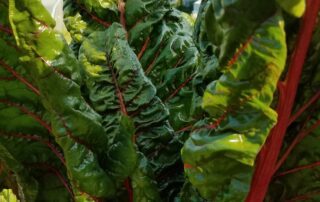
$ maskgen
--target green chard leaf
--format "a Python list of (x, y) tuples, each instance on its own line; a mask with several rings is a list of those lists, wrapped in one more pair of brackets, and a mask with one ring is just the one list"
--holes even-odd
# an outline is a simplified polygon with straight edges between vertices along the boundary
[[(194, 202), (217, 201), (244, 201), (249, 190), (255, 164), (255, 159), (277, 119), (277, 113), (272, 109), (277, 83), (285, 65), (287, 53), (286, 37), (289, 50), (296, 35), (295, 26), (305, 10), (306, 0), (259, 0), (202, 0), (199, 13), (194, 27), (183, 13), (171, 7), (171, 0), (64, 0), (64, 21), (73, 41), (69, 45), (61, 33), (54, 31), (55, 22), (39, 0), (2, 0), (0, 4), (0, 190), (11, 188), (21, 202), (46, 201), (115, 201), (156, 201)], [(304, 104), (314, 100), (302, 115), (293, 121), (289, 128), (284, 143), (283, 154), (300, 133), (308, 132), (291, 153), (276, 174), (265, 201), (291, 201), (298, 200), (319, 201), (319, 153), (316, 142), (319, 137), (319, 93), (320, 80), (319, 67), (319, 25), (316, 31), (304, 70), (294, 108), (298, 112)], [(286, 15), (288, 37), (284, 30), (283, 10), (292, 16)]]
[(153, 202), (157, 202), (161, 201), (156, 182), (154, 181), (154, 177), (152, 169), (150, 166), (148, 159), (141, 153), (139, 153), (138, 156), (138, 162), (139, 162), (134, 172), (131, 177), (131, 182), (132, 184), (134, 201), (145, 202), (151, 201)]
[[(276, 112), (270, 108), (277, 82), (285, 65), (286, 57), (286, 49), (283, 17), (276, 11), (276, 7), (268, 1), (253, 2), (246, 0), (222, 2), (214, 1), (204, 1), (197, 22), (195, 36), (202, 54), (207, 57), (207, 64), (210, 63), (210, 58), (215, 59), (212, 54), (218, 55), (219, 67), (210, 73), (212, 78), (220, 74), (219, 78), (210, 83), (204, 93), (202, 101), (202, 107), (210, 115), (194, 125), (190, 137), (186, 142), (182, 150), (182, 157), (185, 164), (185, 171), (190, 181), (199, 191), (205, 199), (217, 201), (243, 201), (249, 189), (255, 159), (270, 130), (276, 122), (277, 118)], [(255, 8), (260, 12), (254, 12)]]
[(303, 15), (306, 8), (306, 0), (277, 0), (278, 4), (287, 12), (293, 16), (296, 17), (301, 17)]
[(204, 0), (202, 2), (198, 17), (196, 21), (195, 28), (194, 38), (198, 47), (202, 53), (209, 56), (215, 55), (219, 58), (220, 67), (226, 66), (235, 52), (235, 50), (239, 48), (239, 43), (244, 44), (259, 26), (271, 16), (277, 12), (277, 5), (272, 1), (263, 0), (259, 1), (240, 0), (228, 1)]
[(39, 98), (43, 106), (49, 114), (48, 118), (51, 124), (51, 131), (56, 141), (63, 151), (66, 162), (66, 166), (70, 180), (75, 188), (94, 197), (109, 197), (115, 193), (115, 186), (108, 173), (100, 166), (99, 157), (105, 155), (103, 152), (107, 144), (108, 140), (103, 128), (100, 123), (101, 118), (85, 101), (82, 97), (80, 92), (81, 74), (78, 62), (70, 50), (60, 34), (53, 31), (54, 22), (39, 0), (28, 1), (20, 0), (9, 0), (9, 18), (17, 44), (23, 53), (21, 59), (24, 63), (26, 72), (32, 77), (39, 90)]
[(200, 196), (200, 195), (192, 185), (189, 181), (186, 180), (186, 181), (182, 188), (180, 193), (179, 194), (175, 199), (174, 202), (205, 202), (207, 201)]
[[(90, 2), (82, 1), (73, 1), (69, 0), (65, 2), (65, 19), (66, 25), (73, 38), (71, 46), (80, 60), (85, 44), (90, 43), (85, 40), (90, 40), (96, 31), (102, 32), (114, 22), (120, 22), (128, 39), (129, 46), (135, 54), (141, 65), (144, 75), (148, 77), (156, 88), (153, 90), (158, 99), (162, 101), (165, 113), (170, 124), (174, 130), (178, 131), (175, 136), (171, 135), (166, 135), (159, 145), (155, 140), (151, 138), (154, 134), (150, 136), (145, 133), (145, 138), (140, 138), (143, 142), (144, 147), (141, 151), (148, 157), (153, 158), (153, 154), (160, 155), (168, 150), (165, 158), (156, 157), (160, 162), (152, 163), (156, 173), (169, 165), (174, 169), (173, 162), (177, 162), (179, 169), (182, 169), (181, 161), (177, 161), (179, 157), (179, 152), (187, 135), (182, 129), (187, 127), (197, 120), (198, 117), (193, 117), (192, 104), (193, 90), (192, 85), (200, 60), (199, 55), (192, 38), (192, 28), (187, 19), (181, 15), (180, 11), (170, 8), (169, 1), (141, 0), (131, 0), (125, 1), (125, 7), (118, 6), (117, 16), (108, 18), (100, 14), (96, 10), (102, 10), (97, 8), (93, 9), (89, 6)], [(156, 134), (160, 134), (167, 130), (161, 126), (157, 126), (153, 131), (160, 130)], [(95, 66), (90, 70), (92, 74), (102, 68)], [(181, 172), (178, 182), (180, 187), (183, 183)], [(103, 96), (107, 97), (107, 94), (99, 94), (100, 99)], [(161, 149), (165, 144), (168, 149)], [(111, 115), (107, 118), (104, 120), (111, 120)], [(164, 178), (160, 184), (166, 183)], [(102, 51), (99, 57), (104, 57)], [(101, 112), (107, 108), (100, 108)], [(99, 43), (104, 43), (102, 39)], [(115, 122), (110, 121), (110, 125)], [(158, 103), (157, 101), (150, 105)]]
[[(136, 143), (140, 151), (146, 154), (156, 175), (161, 174), (164, 169), (175, 164), (178, 160), (180, 155), (176, 152), (176, 148), (171, 148), (166, 145), (174, 141), (173, 132), (168, 122), (168, 111), (156, 95), (156, 90), (152, 83), (144, 74), (140, 64), (136, 56), (128, 44), (125, 32), (120, 24), (115, 23), (105, 31), (93, 32), (83, 43), (79, 51), (79, 60), (83, 66), (86, 77), (86, 90), (88, 97), (88, 102), (97, 112), (101, 114), (103, 126), (109, 137), (109, 148), (112, 149), (114, 144), (120, 148), (117, 144), (117, 137), (123, 133), (122, 125), (119, 124), (122, 117), (126, 117), (132, 121), (131, 127), (132, 135), (129, 139), (132, 144)], [(130, 152), (118, 151), (113, 154), (118, 155), (117, 159), (129, 158)], [(130, 162), (125, 166), (135, 168), (135, 162)], [(107, 162), (108, 168), (113, 167), (111, 162)], [(128, 145), (119, 150), (128, 149)], [(115, 170), (119, 169), (115, 167)]]
[(32, 77), (25, 71), (25, 67), (21, 64), (18, 58), (23, 56), (21, 50), (15, 45), (15, 41), (9, 24), (7, 2), (0, 2), (0, 28), (6, 31), (0, 33), (0, 134), (0, 163), (1, 171), (0, 188), (11, 188), (18, 197), (20, 201), (67, 201), (74, 195), (68, 182), (64, 158), (59, 147), (52, 138), (52, 132), (46, 111), (41, 103), (39, 95), (39, 90)]
[(174, 129), (179, 129), (184, 127), (189, 124), (192, 118), (190, 109), (192, 93), (192, 81), (195, 75), (199, 61), (199, 56), (191, 35), (192, 31), (192, 27), (188, 21), (179, 10), (170, 9), (169, 2), (164, 0), (159, 1), (151, 0), (129, 0), (125, 2), (125, 6), (122, 11), (118, 10), (118, 17), (111, 18), (107, 19), (100, 15), (91, 8), (86, 1), (81, 2), (69, 0), (65, 2), (65, 19), (66, 25), (73, 38), (72, 46), (77, 56), (79, 54), (78, 49), (85, 38), (91, 33), (95, 31), (102, 31), (114, 22), (121, 22), (120, 18), (121, 12), (123, 12), (124, 24), (122, 23), (127, 33), (129, 44), (136, 54), (146, 75), (157, 88), (157, 95), (167, 106), (170, 112), (170, 122)]

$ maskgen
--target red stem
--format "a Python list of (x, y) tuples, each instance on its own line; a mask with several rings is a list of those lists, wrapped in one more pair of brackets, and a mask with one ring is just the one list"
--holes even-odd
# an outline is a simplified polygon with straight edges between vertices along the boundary
[[(151, 62), (148, 66), (146, 70), (145, 71), (145, 75), (148, 75), (151, 71), (152, 70), (155, 63), (158, 58), (158, 57), (160, 54), (160, 48), (156, 53), (153, 60)], [(161, 49), (161, 46), (160, 47)]]
[(47, 146), (56, 156), (61, 162), (63, 165), (67, 165), (66, 164), (65, 160), (63, 156), (59, 151), (50, 141), (46, 140), (41, 137), (36, 135), (22, 134), (15, 134), (11, 133), (9, 134), (0, 132), (0, 136), (1, 135), (9, 137), (15, 137), (30, 140), (39, 142)]
[[(36, 59), (38, 59), (42, 61), (45, 65), (53, 69), (53, 72), (56, 73), (62, 77), (66, 79), (68, 79), (70, 78), (65, 75), (59, 70), (53, 66), (52, 66), (50, 62), (45, 59), (44, 57), (40, 56), (36, 50), (34, 49), (33, 49), (35, 54), (37, 55)], [(44, 79), (52, 75), (51, 74), (50, 72), (49, 74), (44, 77), (40, 78), (43, 79)]]
[(247, 97), (239, 102), (236, 108), (228, 107), (224, 112), (215, 122), (208, 125), (203, 126), (205, 127), (196, 128), (193, 130), (197, 130), (205, 128), (210, 129), (216, 129), (221, 123), (221, 122), (225, 120), (229, 114), (234, 113), (236, 109), (238, 109), (254, 98), (254, 95), (250, 95), (252, 96)]
[(320, 166), (320, 161), (310, 164), (297, 167), (286, 171), (282, 172), (277, 175), (278, 177), (293, 173), (297, 172), (302, 170), (316, 168), (314, 167)]
[(320, 90), (310, 99), (309, 100), (309, 101), (304, 104), (294, 115), (292, 115), (289, 121), (289, 122), (288, 126), (289, 125), (297, 119), (306, 109), (320, 98)]
[(90, 16), (92, 19), (93, 20), (97, 22), (106, 28), (108, 28), (110, 25), (110, 23), (104, 21), (100, 18), (88, 12), (87, 12)]
[(136, 24), (134, 24), (130, 27), (128, 31), (130, 32), (130, 31), (134, 28), (140, 23), (144, 20), (146, 19), (144, 18), (146, 18), (150, 15), (148, 14), (144, 16), (139, 19), (134, 23)]
[(133, 199), (133, 191), (130, 180), (131, 179), (127, 178), (124, 183), (124, 185), (128, 193), (129, 199), (130, 202), (131, 202), (135, 201)]
[(209, 125), (205, 126), (205, 128), (210, 129), (215, 129), (220, 125), (222, 121), (224, 121), (230, 111), (228, 110), (226, 110), (215, 122)]
[(184, 169), (192, 169), (194, 167), (190, 164), (184, 163), (183, 167), (184, 165)]
[(145, 71), (145, 75), (147, 75), (151, 72), (154, 67), (154, 65), (158, 58), (163, 47), (163, 43), (167, 42), (166, 41), (162, 41), (159, 46), (158, 50), (155, 54), (154, 58), (153, 59), (149, 65), (147, 65), (147, 67)]
[(21, 53), (21, 49), (19, 49), (19, 47), (15, 44), (9, 41), (5, 40), (5, 43), (9, 46), (13, 48), (18, 52)]
[(115, 74), (114, 69), (110, 64), (109, 67), (111, 71), (113, 83), (114, 83), (116, 91), (116, 94), (118, 98), (121, 112), (124, 115), (128, 115), (126, 107), (122, 93), (118, 84), (117, 79)]
[(251, 35), (244, 43), (244, 44), (240, 46), (240, 47), (235, 53), (231, 59), (231, 60), (228, 61), (227, 66), (229, 67), (236, 63), (236, 62), (241, 55), (246, 49), (250, 44), (252, 42), (253, 38)]
[(16, 78), (24, 84), (33, 92), (37, 95), (40, 95), (40, 91), (28, 81), (24, 78), (10, 66), (4, 62), (5, 61), (0, 60), (0, 66), (7, 70), (9, 72)]
[(0, 24), (0, 31), (4, 32), (10, 35), (14, 34), (13, 33), (11, 29), (3, 26), (4, 25)]
[(81, 4), (79, 1), (79, 0), (76, 1), (77, 4), (80, 8), (82, 10), (86, 13), (91, 17), (91, 19), (100, 24), (106, 28), (108, 28), (111, 24), (112, 23), (106, 22), (102, 19), (94, 15), (90, 12), (82, 5)]
[(180, 129), (179, 129), (176, 131), (174, 132), (177, 133), (188, 131), (191, 131), (193, 126), (194, 125), (189, 125), (184, 127)]
[(34, 119), (36, 121), (42, 126), (48, 130), (48, 132), (52, 134), (52, 130), (50, 125), (47, 123), (39, 116), (25, 107), (21, 105), (11, 101), (4, 99), (0, 99), (0, 103), (2, 103), (8, 106), (14, 107), (18, 109), (22, 112), (28, 115)]
[(183, 57), (180, 57), (177, 61), (175, 65), (174, 64), (173, 68), (177, 68), (181, 63), (183, 59)]
[[(124, 29), (126, 30), (126, 25), (125, 10), (125, 2), (122, 0), (118, 0), (118, 9), (120, 13), (120, 22)], [(126, 33), (126, 37), (128, 38), (128, 33)]]
[(313, 131), (318, 127), (320, 126), (320, 120), (318, 120), (317, 122), (307, 129), (305, 130), (303, 130), (298, 134), (290, 145), (287, 149), (283, 155), (277, 163), (275, 167), (274, 172), (276, 172), (284, 162), (287, 158), (296, 145), (307, 135)]
[(138, 54), (137, 56), (139, 60), (141, 59), (143, 55), (147, 48), (150, 41), (150, 37), (146, 37), (148, 38), (146, 39), (141, 50)]
[(72, 198), (72, 201), (75, 201), (74, 194), (72, 190), (64, 176), (55, 168), (48, 164), (44, 163), (40, 163), (36, 164), (30, 164), (31, 168), (32, 167), (43, 169), (47, 169), (56, 176), (66, 189), (68, 191)]
[(65, 121), (63, 117), (56, 112), (56, 114), (59, 118), (60, 121), (62, 125), (65, 129), (68, 137), (74, 141), (78, 143), (83, 145), (84, 146), (88, 149), (92, 150), (91, 145), (90, 145), (86, 142), (75, 135), (73, 133), (68, 126), (66, 121)]
[(306, 12), (303, 18), (294, 52), (290, 63), (288, 72), (283, 87), (283, 93), (280, 97), (277, 108), (278, 116), (278, 121), (275, 127), (271, 131), (266, 142), (262, 148), (256, 160), (256, 165), (254, 175), (251, 184), (251, 188), (245, 202), (262, 202), (264, 199), (270, 183), (275, 171), (277, 161), (290, 119), (293, 106), (304, 63), (312, 36), (313, 30), (315, 26), (319, 9), (320, 9), (320, 0), (308, 0), (307, 5)]
[(178, 94), (182, 88), (184, 88), (194, 77), (194, 75), (191, 75), (190, 77), (181, 84), (178, 86), (178, 88), (167, 97), (164, 102), (167, 102)]

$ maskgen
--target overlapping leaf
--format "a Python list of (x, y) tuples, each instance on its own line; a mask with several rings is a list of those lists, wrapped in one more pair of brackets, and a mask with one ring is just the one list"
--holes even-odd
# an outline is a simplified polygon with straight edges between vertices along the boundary
[[(121, 12), (123, 12), (124, 26), (127, 32), (129, 44), (137, 55), (146, 74), (151, 80), (158, 90), (157, 94), (161, 100), (167, 104), (170, 112), (170, 122), (176, 130), (190, 123), (190, 109), (192, 93), (191, 85), (199, 60), (198, 52), (194, 45), (191, 35), (192, 31), (190, 24), (180, 11), (170, 9), (169, 2), (164, 0), (160, 1), (150, 0), (129, 0), (125, 2), (125, 8), (116, 10), (118, 17), (106, 19), (100, 14), (89, 6), (90, 1), (72, 1), (70, 0), (65, 2), (65, 19), (67, 27), (73, 38), (73, 45), (77, 55), (79, 44), (94, 30), (102, 30), (109, 26), (113, 22), (119, 22), (121, 18)], [(101, 4), (99, 11), (103, 8)]]
[(148, 159), (141, 153), (139, 153), (138, 163), (136, 168), (134, 172), (131, 177), (133, 192), (134, 201), (152, 201), (156, 202), (161, 201), (156, 182), (154, 181), (154, 177), (152, 169), (150, 166)]
[[(179, 149), (182, 145), (173, 135), (171, 127), (168, 122), (168, 111), (156, 95), (156, 89), (144, 75), (143, 71), (138, 61), (132, 64), (137, 57), (123, 38), (121, 44), (114, 44), (115, 47), (123, 47), (132, 58), (121, 65), (128, 65), (129, 70), (134, 66), (131, 77), (138, 73), (143, 81), (132, 82), (126, 76), (117, 79), (118, 75), (113, 75), (112, 85), (117, 86), (118, 79), (123, 80), (127, 79), (128, 83), (123, 83), (129, 90), (124, 99), (129, 102), (126, 113), (116, 108), (114, 96), (109, 92), (110, 97), (103, 97), (104, 89), (95, 89), (94, 79), (86, 79), (89, 96), (88, 102), (101, 115), (96, 114), (82, 97), (80, 92), (81, 78), (81, 69), (60, 34), (55, 33), (52, 29), (54, 22), (38, 1), (28, 2), (11, 0), (10, 5), (10, 19), (17, 45), (21, 52), (23, 64), (29, 67), (21, 70), (30, 75), (34, 84), (27, 87), (36, 92), (38, 105), (45, 107), (40, 109), (45, 111), (45, 121), (41, 120), (40, 125), (44, 126), (51, 133), (63, 151), (70, 180), (75, 191), (78, 189), (94, 197), (110, 197), (116, 195), (115, 188), (120, 186), (124, 179), (131, 175), (135, 168), (136, 157), (134, 145), (131, 140), (134, 134), (141, 151), (147, 153), (153, 170), (159, 178), (160, 184), (160, 189), (165, 190), (169, 184), (167, 179), (171, 176), (170, 168), (174, 168), (179, 159)], [(170, 12), (167, 7), (162, 17), (167, 14), (169, 19), (166, 33), (162, 36), (173, 36), (168, 45), (170, 54), (178, 56), (191, 46), (191, 37), (179, 37), (174, 35), (175, 31), (183, 35), (182, 28), (186, 25), (184, 20), (180, 26), (173, 23), (179, 19), (176, 13)], [(91, 11), (101, 17), (110, 11), (118, 15), (115, 9), (111, 9), (108, 4), (80, 1), (75, 2), (92, 20), (101, 24), (101, 19), (90, 14)], [(196, 59), (192, 59), (190, 63), (175, 72), (182, 72), (187, 68), (193, 70)], [(109, 53), (107, 61), (112, 58), (117, 61), (121, 55), (114, 55)], [(90, 36), (82, 33), (85, 37), (77, 42), (90, 41)], [(153, 8), (159, 8), (160, 3), (164, 7), (168, 6), (166, 2), (160, 2), (158, 6), (153, 3)], [(187, 54), (189, 58), (196, 58), (191, 48)], [(148, 23), (141, 27), (151, 30)], [(114, 38), (109, 37), (109, 42), (105, 41), (109, 46)], [(162, 60), (172, 61), (163, 54)], [(158, 18), (153, 24), (160, 22), (162, 18)], [(141, 8), (132, 8), (128, 15), (135, 10)], [(98, 102), (107, 102), (105, 106)], [(172, 78), (175, 73), (170, 73)], [(191, 73), (186, 71), (185, 75)], [(88, 33), (92, 32), (92, 28)], [(108, 90), (116, 90), (112, 88)]]
[[(243, 201), (248, 191), (255, 158), (268, 134), (277, 119), (276, 113), (269, 107), (272, 101), (277, 82), (284, 67), (286, 56), (286, 47), (283, 21), (280, 14), (276, 14), (275, 5), (267, 1), (252, 2), (252, 1), (241, 0), (227, 3), (216, 1), (204, 2), (200, 16), (202, 21), (198, 19), (196, 38), (201, 51), (206, 55), (217, 54), (219, 62), (219, 69), (222, 74), (219, 78), (208, 85), (203, 97), (202, 107), (208, 112), (210, 116), (194, 125), (190, 138), (186, 142), (182, 151), (182, 156), (185, 163), (185, 171), (191, 182), (200, 192), (202, 196), (210, 200), (219, 201)], [(259, 10), (262, 5), (264, 9)], [(260, 13), (253, 10), (258, 9)]]
[[(137, 143), (139, 150), (143, 152), (149, 159), (154, 172), (158, 175), (162, 173), (164, 169), (176, 163), (179, 158), (179, 153), (176, 152), (176, 148), (168, 147), (168, 144), (174, 145), (173, 132), (168, 122), (168, 111), (156, 95), (156, 90), (152, 83), (144, 74), (140, 64), (136, 56), (128, 44), (125, 32), (120, 24), (115, 23), (108, 30), (93, 32), (83, 43), (79, 52), (79, 60), (83, 66), (86, 76), (86, 84), (89, 104), (104, 118), (102, 122), (109, 139), (110, 148), (117, 144), (115, 138), (121, 134), (121, 127), (118, 122), (124, 117), (131, 119), (133, 123), (132, 136), (129, 140)], [(127, 158), (130, 153), (118, 150), (113, 155), (124, 155), (120, 159)], [(129, 167), (135, 167), (134, 162), (126, 166)], [(111, 162), (108, 165), (112, 167)], [(129, 148), (125, 147), (120, 150)]]
[(306, 6), (306, 0), (277, 0), (277, 1), (282, 8), (287, 12), (292, 15), (296, 17), (301, 17), (304, 13)]
[[(195, 119), (192, 115), (191, 107), (193, 94), (192, 81), (194, 79), (199, 62), (199, 55), (191, 37), (192, 31), (191, 27), (187, 19), (178, 10), (170, 9), (169, 1), (139, 0), (129, 0), (125, 2), (125, 7), (120, 7), (121, 1), (118, 4), (118, 10), (114, 11), (109, 7), (104, 12), (115, 12), (117, 17), (107, 18), (96, 10), (102, 10), (102, 4), (99, 8), (91, 9), (90, 1), (70, 1), (65, 1), (65, 20), (67, 27), (73, 38), (72, 46), (76, 54), (80, 56), (79, 48), (87, 39), (91, 37), (90, 33), (97, 31), (102, 31), (109, 27), (112, 22), (120, 22), (125, 30), (128, 40), (130, 46), (137, 56), (146, 75), (156, 87), (156, 94), (166, 106), (169, 111), (169, 121), (175, 131), (190, 125)], [(180, 141), (166, 139), (171, 145), (167, 147), (172, 149), (172, 153), (178, 154), (183, 142), (183, 138), (180, 132), (176, 134)], [(148, 145), (148, 149), (143, 151), (144, 153), (152, 151), (153, 154), (162, 153), (162, 146), (158, 147), (153, 139), (148, 140), (146, 135), (145, 145)], [(162, 163), (169, 162), (173, 162), (170, 160), (161, 159)], [(171, 159), (176, 157), (178, 155), (173, 155)], [(162, 165), (159, 161), (156, 165)]]
[(69, 177), (74, 187), (95, 197), (107, 197), (113, 195), (115, 191), (115, 186), (109, 175), (100, 165), (98, 156), (104, 156), (104, 151), (108, 141), (107, 137), (100, 123), (101, 117), (91, 109), (81, 96), (79, 85), (81, 81), (80, 69), (77, 61), (61, 36), (53, 31), (54, 22), (48, 13), (42, 5), (40, 1), (13, 1), (9, 1), (10, 20), (17, 43), (25, 55), (22, 59), (28, 68), (25, 68), (34, 80), (39, 89), (39, 93), (41, 102), (50, 115), (49, 118), (55, 140), (60, 146), (63, 151), (66, 162)]
[(17, 59), (22, 56), (21, 50), (16, 46), (8, 20), (8, 15), (7, 2), (0, 2), (0, 27), (2, 32), (0, 34), (0, 87), (0, 151), (1, 177), (1, 188), (10, 187), (18, 196), (21, 201), (44, 201), (48, 200), (67, 201), (73, 198), (73, 193), (66, 178), (66, 171), (64, 167), (64, 158), (61, 153), (59, 148), (52, 139), (51, 134), (51, 128), (48, 122), (47, 114), (42, 105), (39, 96), (39, 92), (32, 79)]
[[(73, 40), (70, 45), (72, 52), (61, 35), (53, 31), (54, 22), (38, 0), (10, 0), (0, 3), (0, 38), (0, 151), (0, 177), (0, 188), (10, 187), (25, 201), (44, 201), (48, 200), (65, 201), (73, 197), (80, 201), (79, 192), (86, 193), (94, 199), (98, 198), (116, 201), (124, 201), (133, 196), (133, 201), (158, 201), (162, 200), (191, 201), (205, 201), (197, 192), (210, 201), (243, 201), (249, 187), (255, 157), (276, 120), (276, 114), (270, 107), (278, 79), (284, 66), (286, 55), (285, 35), (279, 5), (294, 16), (300, 16), (303, 12), (303, 1), (257, 1), (243, 0), (225, 1), (213, 0), (203, 1), (196, 25), (195, 39), (198, 47), (194, 45), (191, 35), (192, 30), (188, 20), (178, 11), (171, 8), (168, 0), (139, 0), (115, 1), (65, 0), (65, 21)], [(316, 160), (317, 152), (309, 154), (305, 147), (312, 147), (317, 131), (302, 143), (283, 168)], [(302, 193), (316, 190), (317, 185), (297, 191), (300, 184), (284, 177), (280, 184), (284, 191), (281, 199), (293, 198), (295, 193)], [(187, 137), (188, 139), (182, 151), (187, 180), (184, 180), (179, 150)], [(313, 172), (305, 172), (299, 177), (314, 180)], [(8, 7), (9, 5), (11, 30), (8, 22)], [(301, 160), (301, 153), (308, 153), (307, 157)], [(183, 183), (181, 193), (177, 196)]]

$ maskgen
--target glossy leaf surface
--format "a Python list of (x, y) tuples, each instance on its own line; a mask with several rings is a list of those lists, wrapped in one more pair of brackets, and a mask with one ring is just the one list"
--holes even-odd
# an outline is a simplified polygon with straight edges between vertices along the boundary
[[(219, 78), (208, 85), (203, 97), (202, 106), (205, 111), (209, 113), (209, 117), (199, 122), (193, 126), (193, 131), (182, 149), (182, 154), (185, 165), (185, 171), (191, 182), (206, 199), (217, 201), (243, 201), (249, 189), (255, 158), (270, 131), (277, 119), (277, 115), (270, 107), (277, 82), (284, 67), (286, 56), (285, 34), (281, 15), (271, 12), (274, 7), (269, 5), (263, 13), (255, 13), (257, 18), (252, 18), (238, 11), (250, 10), (267, 3), (266, 1), (258, 2), (262, 5), (244, 6), (250, 1), (236, 1), (219, 5), (218, 1), (206, 2), (202, 9), (204, 21), (198, 21), (198, 35), (199, 45), (204, 53), (209, 55), (214, 50), (219, 57), (219, 69), (222, 74)], [(244, 16), (238, 24), (231, 23), (236, 19), (234, 15), (240, 15)], [(236, 7), (238, 13), (233, 13)], [(216, 28), (215, 32), (210, 28)], [(206, 16), (211, 16), (210, 20)]]
[(36, 84), (39, 88), (41, 102), (49, 114), (53, 134), (57, 143), (59, 144), (63, 151), (69, 176), (74, 186), (87, 193), (96, 197), (106, 197), (114, 194), (114, 185), (109, 176), (99, 164), (97, 156), (105, 147), (107, 143), (107, 138), (103, 129), (100, 123), (101, 117), (90, 108), (81, 95), (79, 85), (81, 81), (79, 64), (67, 46), (61, 35), (53, 31), (54, 22), (48, 13), (39, 1), (9, 1), (10, 21), (18, 46), (22, 50), (25, 55), (22, 59), (27, 66), (26, 71), (34, 78)]
[(23, 56), (22, 50), (17, 47), (10, 27), (8, 16), (7, 1), (0, 3), (0, 26), (8, 32), (0, 32), (0, 129), (0, 162), (1, 166), (0, 173), (1, 177), (0, 184), (0, 189), (7, 188), (11, 188), (21, 201), (40, 201), (47, 200), (68, 201), (73, 198), (73, 193), (67, 180), (66, 170), (64, 166), (65, 161), (60, 149), (53, 139), (51, 127), (49, 123), (48, 116), (40, 100), (38, 87), (36, 86), (32, 77), (26, 72), (25, 67), (20, 63), (19, 58)]

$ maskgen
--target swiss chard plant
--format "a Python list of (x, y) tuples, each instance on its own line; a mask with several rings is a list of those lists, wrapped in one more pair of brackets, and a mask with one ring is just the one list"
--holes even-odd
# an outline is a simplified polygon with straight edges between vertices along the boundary
[(0, 0), (0, 190), (10, 188), (20, 201), (134, 201), (138, 202), (151, 201), (200, 202), (204, 201), (231, 202), (246, 201), (250, 202), (269, 201), (319, 201), (320, 185), (317, 181), (319, 174), (319, 150), (317, 142), (319, 138), (320, 58), (320, 24), (317, 20), (320, 4), (319, 0), (203, 0), (195, 22), (186, 14), (171, 7), (170, 0), (64, 0), (64, 21), (68, 31), (67, 36), (55, 30), (55, 21), (39, 0)]

